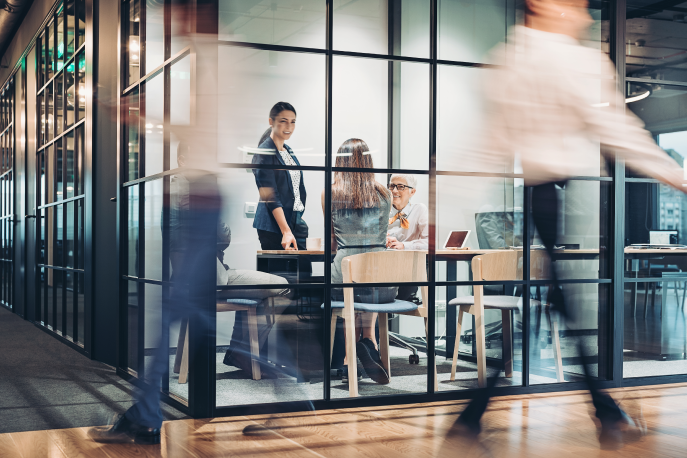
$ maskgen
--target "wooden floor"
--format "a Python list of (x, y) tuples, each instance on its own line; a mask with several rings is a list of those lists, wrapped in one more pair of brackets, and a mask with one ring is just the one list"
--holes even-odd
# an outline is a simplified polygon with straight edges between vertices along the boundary
[[(614, 397), (629, 414), (636, 417), (642, 413), (648, 427), (648, 434), (640, 441), (630, 443), (618, 451), (601, 451), (598, 446), (596, 425), (590, 418), (589, 398), (582, 392), (504, 397), (494, 400), (484, 418), (480, 444), (468, 444), (450, 430), (458, 414), (464, 407), (464, 402), (446, 402), (418, 405), (408, 405), (261, 416), (221, 418), (210, 420), (179, 420), (165, 423), (161, 446), (115, 445), (98, 445), (87, 439), (87, 428), (15, 433), (0, 435), (0, 458), (145, 457), (332, 457), (341, 458), (357, 456), (406, 458), (443, 457), (531, 457), (554, 458), (581, 457), (687, 457), (687, 384), (667, 386), (612, 390)], [(259, 433), (249, 436), (242, 434), (243, 427), (257, 424), (266, 426)]]

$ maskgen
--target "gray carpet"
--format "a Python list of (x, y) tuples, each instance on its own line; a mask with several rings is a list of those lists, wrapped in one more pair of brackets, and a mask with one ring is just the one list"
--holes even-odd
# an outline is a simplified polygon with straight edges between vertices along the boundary
[[(133, 386), (116, 375), (115, 370), (107, 365), (89, 359), (39, 329), (31, 323), (20, 318), (0, 306), (0, 433), (80, 427), (108, 424), (114, 413), (123, 413), (132, 403)], [(163, 412), (166, 419), (185, 418), (181, 412), (163, 404)]]

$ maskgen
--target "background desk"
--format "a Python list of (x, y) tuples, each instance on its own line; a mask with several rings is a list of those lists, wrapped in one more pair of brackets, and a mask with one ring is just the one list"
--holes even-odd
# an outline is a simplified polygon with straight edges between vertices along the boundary
[[(637, 313), (638, 282), (631, 282), (629, 304), (625, 301), (624, 307), (626, 323), (625, 328), (624, 349), (655, 355), (664, 360), (668, 355), (680, 354), (685, 352), (687, 337), (687, 330), (683, 319), (678, 319), (678, 315), (667, 310), (669, 294), (668, 285), (671, 281), (687, 281), (687, 249), (670, 250), (666, 249), (640, 249), (629, 247), (625, 250), (625, 275), (631, 278), (640, 279), (640, 272), (644, 270), (648, 277), (662, 278), (662, 274), (653, 276), (650, 271), (659, 267), (675, 266), (683, 272), (672, 273), (670, 277), (665, 277), (662, 290), (660, 308), (657, 304), (647, 315), (647, 308), (651, 306), (647, 299), (650, 282), (644, 282), (644, 310), (639, 317)], [(682, 307), (679, 301), (676, 305), (679, 312)], [(653, 288), (652, 303), (655, 299), (655, 288)]]

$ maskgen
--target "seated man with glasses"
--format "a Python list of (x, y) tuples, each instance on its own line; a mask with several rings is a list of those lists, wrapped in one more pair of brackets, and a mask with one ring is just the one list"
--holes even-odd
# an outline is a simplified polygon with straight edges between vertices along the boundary
[[(416, 192), (417, 179), (414, 175), (406, 174), (393, 174), (388, 187), (392, 194), (392, 207), (390, 213), (389, 225), (387, 233), (387, 248), (399, 250), (428, 250), (428, 209), (423, 203), (411, 203), (410, 200)], [(397, 296), (398, 300), (413, 300), (413, 296), (417, 291), (417, 286), (408, 286), (400, 285)]]

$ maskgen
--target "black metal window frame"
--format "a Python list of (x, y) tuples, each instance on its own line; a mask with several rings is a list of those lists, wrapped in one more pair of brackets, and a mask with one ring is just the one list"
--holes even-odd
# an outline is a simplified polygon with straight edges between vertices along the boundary
[(15, 169), (14, 165), (15, 157), (15, 136), (16, 132), (15, 115), (15, 86), (14, 75), (9, 80), (0, 90), (0, 244), (0, 305), (13, 311), (14, 297), (14, 277), (15, 273), (14, 258), (15, 222), (16, 222), (15, 207), (16, 194), (15, 189)]
[[(57, 1), (36, 35), (36, 158), (35, 185), (36, 207), (27, 210), (34, 212), (36, 232), (36, 282), (34, 322), (83, 353), (89, 353), (90, 319), (89, 301), (85, 299), (87, 276), (85, 246), (87, 192), (85, 179), (87, 139), (86, 132), (89, 122), (86, 115), (86, 105), (90, 97), (85, 93), (86, 79), (87, 46), (85, 29), (86, 1), (73, 1), (73, 28), (69, 27), (65, 2)], [(41, 246), (43, 239), (47, 245), (47, 226), (42, 224), (50, 212), (57, 216), (58, 208), (61, 212), (62, 242), (62, 257), (51, 264), (41, 257), (41, 251), (47, 251), (47, 247)], [(68, 98), (67, 75), (69, 71), (73, 76), (72, 92), (73, 104), (72, 122), (68, 122)], [(68, 226), (72, 227), (72, 264), (68, 266), (66, 250)], [(58, 102), (61, 115), (61, 124), (58, 129), (57, 122), (53, 123), (52, 132), (49, 132), (49, 106), (52, 110), (52, 119), (57, 120)], [(58, 239), (57, 220), (53, 215), (52, 248), (56, 252)], [(67, 150), (67, 140), (72, 137), (72, 169), (68, 169)], [(47, 278), (50, 274), (61, 277), (59, 288), (55, 282), (51, 287), (41, 277)], [(62, 18), (62, 43), (58, 43), (57, 25), (60, 14)], [(71, 197), (67, 197), (68, 172), (71, 172), (73, 187)], [(53, 182), (40, 172), (48, 166), (53, 170)], [(62, 177), (62, 191), (58, 193), (56, 172)], [(62, 155), (61, 167), (58, 171), (57, 148), (61, 148)], [(58, 51), (61, 44), (63, 56), (58, 69)], [(69, 30), (73, 36), (73, 49), (69, 48)], [(79, 299), (80, 295), (84, 297), (82, 315)], [(68, 220), (68, 210), (72, 207), (72, 220)], [(72, 287), (67, 287), (67, 277), (71, 277)], [(46, 43), (52, 32), (53, 44)], [(49, 55), (51, 44), (55, 55)], [(62, 320), (57, 322), (58, 310)], [(68, 321), (69, 309), (73, 318)], [(67, 300), (69, 290), (71, 294), (71, 301)], [(46, 228), (46, 234), (42, 234), (42, 227)], [(63, 290), (58, 296), (57, 289)], [(83, 14), (83, 24), (79, 21)]]
[[(436, 281), (436, 226), (437, 176), (468, 177), (523, 178), (517, 173), (481, 173), (441, 170), (437, 169), (437, 123), (438, 73), (442, 66), (477, 68), (489, 67), (483, 63), (442, 60), (438, 58), (438, 0), (430, 0), (430, 51), (428, 59), (394, 55), (390, 45), (389, 54), (376, 54), (335, 50), (333, 46), (334, 0), (326, 0), (326, 40), (324, 49), (218, 40), (218, 45), (288, 53), (304, 53), (324, 56), (326, 68), (325, 125), (325, 164), (321, 166), (302, 166), (260, 167), (287, 170), (323, 172), (325, 177), (325, 200), (324, 221), (331, 221), (331, 176), (334, 171), (360, 171), (389, 174), (404, 173), (429, 176), (429, 224), (428, 282), (416, 284), (429, 286), (428, 312), (430, 317), (428, 325), (428, 369), (435, 364), (435, 287), (452, 288), (484, 284), (523, 285), (523, 303), (529, 302), (530, 288), (548, 282), (530, 279), (530, 237), (523, 237), (523, 279), (510, 282)], [(427, 169), (413, 170), (393, 167), (392, 145), (389, 141), (389, 167), (371, 169), (337, 168), (332, 163), (332, 133), (333, 65), (335, 55), (388, 62), (390, 67), (397, 61), (428, 64), (430, 86), (429, 153)], [(626, 179), (623, 161), (616, 161), (610, 177), (577, 177), (573, 179), (610, 184), (609, 213), (600, 217), (607, 218), (609, 245), (607, 278), (560, 280), (564, 284), (585, 284), (608, 285), (611, 306), (603, 326), (610, 337), (608, 353), (609, 379), (600, 382), (601, 387), (617, 387), (656, 383), (687, 382), (687, 375), (622, 379), (624, 315), (624, 265), (625, 183), (635, 179)], [(311, 403), (317, 409), (435, 401), (469, 398), (474, 390), (438, 392), (431, 371), (427, 371), (427, 393), (384, 396), (369, 396), (350, 399), (331, 399), (328, 351), (324, 353), (324, 380), (323, 397)], [(256, 406), (215, 406), (214, 386), (205, 397), (209, 405), (195, 406), (170, 394), (164, 381), (165, 401), (193, 415), (219, 416), (244, 414), (259, 406), (267, 412), (301, 410), (302, 403), (278, 402)], [(626, 0), (593, 3), (592, 8), (607, 8), (611, 32), (610, 55), (618, 70), (617, 86), (622, 91), (630, 78), (625, 78), (624, 48)], [(531, 385), (529, 378), (529, 333), (524, 333), (522, 345), (522, 385), (494, 388), (495, 394), (504, 395), (584, 389), (584, 382), (574, 382)], [(124, 197), (128, 187), (139, 185), (139, 203), (144, 183), (175, 175), (179, 169), (169, 169), (169, 137), (165, 135), (165, 171), (127, 181), (123, 166), (128, 157), (120, 147), (120, 196)], [(187, 48), (174, 55), (169, 55), (169, 28), (165, 27), (165, 59), (161, 65), (121, 90), (121, 101), (148, 80), (167, 70), (191, 51)], [(168, 282), (127, 275), (124, 269), (126, 258), (120, 248), (120, 272), (123, 285), (129, 282), (167, 286)], [(331, 266), (325, 262), (325, 283), (291, 285), (297, 288), (331, 290)], [(221, 163), (219, 168), (252, 169), (259, 167), (251, 164)], [(120, 357), (119, 373), (128, 377), (137, 377), (126, 366), (125, 357)], [(324, 323), (331, 319), (331, 302), (329, 294), (325, 294)], [(530, 211), (530, 188), (526, 188), (522, 212), (527, 216)], [(528, 307), (523, 307), (523, 329), (530, 329), (530, 312)], [(270, 285), (227, 286), (222, 289), (261, 289)], [(125, 332), (120, 335), (120, 354), (127, 354)], [(323, 342), (330, 342), (330, 326), (323, 326)], [(523, 219), (523, 234), (532, 233), (528, 217)], [(199, 369), (211, 374), (215, 373), (214, 358), (208, 366)], [(331, 226), (325, 223), (324, 240), (331, 238)], [(120, 215), (126, 215), (126, 199), (121, 199)], [(165, 21), (168, 26), (170, 0), (166, 1)], [(124, 246), (121, 236), (124, 222), (120, 216), (120, 247)], [(125, 62), (126, 45), (122, 42), (122, 55), (120, 62)], [(124, 18), (121, 14), (122, 37), (126, 37)], [(139, 205), (139, 221), (143, 220), (143, 208)], [(166, 105), (169, 96), (167, 83), (165, 89)], [(122, 129), (123, 111), (120, 115), (120, 133)], [(126, 309), (126, 293), (121, 302)], [(128, 69), (122, 68), (121, 80)], [(127, 329), (124, 320), (120, 329)], [(141, 7), (142, 23), (145, 12)], [(687, 82), (673, 85), (687, 86)], [(674, 84), (661, 80), (661, 84)], [(168, 117), (168, 105), (164, 113)]]

